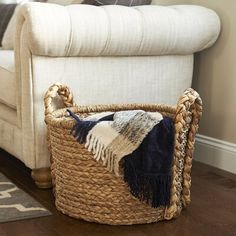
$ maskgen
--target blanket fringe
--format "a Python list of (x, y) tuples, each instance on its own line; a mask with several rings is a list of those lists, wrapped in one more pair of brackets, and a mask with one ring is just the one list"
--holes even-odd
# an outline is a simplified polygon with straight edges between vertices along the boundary
[(170, 203), (170, 195), (172, 179), (171, 175), (163, 174), (153, 174), (137, 173), (137, 172), (132, 164), (129, 159), (131, 157), (126, 157), (125, 156), (123, 165), (124, 169), (124, 181), (129, 184), (130, 191), (134, 197), (138, 198), (141, 201), (145, 202), (155, 208), (162, 206), (168, 206)]
[(99, 138), (95, 137), (91, 134), (90, 133), (87, 137), (86, 141), (85, 146), (88, 150), (89, 151), (93, 153), (93, 158), (97, 161), (102, 161), (103, 166), (105, 166), (106, 167), (108, 171), (113, 172), (118, 176), (119, 174), (119, 163), (116, 162), (116, 154), (115, 154), (99, 141)]

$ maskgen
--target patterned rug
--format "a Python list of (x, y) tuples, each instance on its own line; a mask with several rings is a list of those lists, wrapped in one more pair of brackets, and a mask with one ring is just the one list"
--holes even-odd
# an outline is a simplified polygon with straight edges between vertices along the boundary
[(34, 199), (22, 190), (20, 189), (2, 174), (0, 172), (0, 223), (13, 221), (33, 218), (51, 215), (52, 214), (39, 203)]

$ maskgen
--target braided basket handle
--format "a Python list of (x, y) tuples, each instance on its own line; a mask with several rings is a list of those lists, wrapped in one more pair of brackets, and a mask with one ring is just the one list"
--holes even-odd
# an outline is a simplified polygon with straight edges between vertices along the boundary
[(52, 104), (54, 98), (58, 95), (60, 96), (65, 106), (66, 107), (70, 107), (75, 106), (75, 103), (73, 101), (73, 95), (70, 89), (66, 86), (59, 83), (56, 83), (49, 87), (49, 88), (45, 94), (44, 99), (45, 112), (45, 116), (52, 114), (55, 110), (55, 109)]
[[(174, 156), (175, 168), (171, 171), (173, 171), (172, 175), (177, 177), (178, 171), (176, 167), (179, 166), (179, 161), (183, 159), (183, 170), (182, 175), (183, 179), (182, 186), (182, 202), (184, 206), (187, 206), (190, 202), (191, 173), (193, 155), (195, 139), (195, 136), (197, 132), (200, 119), (202, 115), (202, 101), (199, 95), (196, 91), (191, 88), (188, 88), (179, 99), (178, 104), (176, 108), (175, 123), (175, 128), (176, 132), (175, 139), (175, 152)], [(177, 194), (178, 182), (175, 178), (173, 182), (171, 198), (171, 202), (170, 206), (166, 210), (165, 215), (165, 219), (170, 219), (178, 215), (182, 209), (178, 207), (179, 203), (180, 205)], [(185, 135), (183, 131), (188, 131)]]
[(176, 119), (178, 121), (178, 117), (182, 116), (182, 122), (184, 119), (185, 123), (189, 123), (189, 129), (187, 138), (187, 142), (185, 148), (184, 168), (183, 171), (183, 192), (182, 201), (184, 206), (187, 206), (190, 202), (190, 198), (191, 176), (191, 172), (193, 156), (195, 140), (195, 137), (199, 127), (199, 122), (202, 115), (202, 101), (199, 94), (194, 90), (190, 88), (188, 88), (180, 98), (179, 101), (177, 108)]

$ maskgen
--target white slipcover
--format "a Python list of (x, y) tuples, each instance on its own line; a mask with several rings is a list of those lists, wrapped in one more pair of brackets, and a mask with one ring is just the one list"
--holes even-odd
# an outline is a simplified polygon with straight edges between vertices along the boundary
[(49, 5), (36, 3), (34, 8), (31, 4), (22, 8), (20, 17), (28, 18), (28, 26), (31, 30), (28, 37), (30, 50), (34, 54), (44, 56), (128, 56), (137, 55), (135, 56), (147, 55), (172, 55), (179, 54), (183, 55), (190, 54), (204, 49), (212, 45), (216, 40), (218, 36), (220, 28), (220, 22), (216, 13), (209, 9), (198, 6), (172, 6), (168, 7), (158, 6), (140, 6), (136, 7), (112, 6), (112, 5), (100, 7), (85, 5), (70, 5), (66, 7), (58, 5), (49, 4)]
[[(0, 106), (0, 146), (19, 158), (31, 169), (49, 166), (49, 157), (47, 149), (44, 116), (43, 97), (46, 90), (52, 83), (61, 82), (70, 86), (74, 92), (76, 101), (81, 104), (108, 103), (121, 103), (138, 102), (175, 104), (179, 96), (187, 87), (191, 86), (193, 67), (193, 53), (211, 46), (217, 38), (220, 30), (220, 24), (218, 16), (212, 10), (197, 6), (174, 6), (170, 7), (152, 6), (143, 6), (130, 8), (121, 6), (108, 6), (100, 7), (81, 5), (62, 6), (51, 4), (29, 3), (20, 7), (17, 18), (17, 22), (15, 46), (15, 64), (16, 108), (9, 110), (7, 114), (15, 114), (15, 120), (9, 121), (2, 114), (2, 110), (6, 115), (6, 105)], [(16, 146), (9, 145), (12, 139)], [(7, 131), (7, 136), (3, 137)]]

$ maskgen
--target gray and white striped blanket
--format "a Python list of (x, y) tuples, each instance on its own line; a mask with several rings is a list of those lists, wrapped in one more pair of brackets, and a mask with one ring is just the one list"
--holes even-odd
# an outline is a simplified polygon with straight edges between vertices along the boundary
[[(100, 160), (104, 163), (102, 164), (107, 167), (109, 171), (113, 172), (119, 177), (119, 164), (122, 158), (137, 149), (147, 135), (163, 118), (161, 114), (157, 112), (147, 112), (140, 110), (133, 110), (131, 111), (123, 111), (114, 113), (110, 112), (101, 113), (90, 116), (82, 121), (80, 122), (78, 118), (77, 119), (78, 124), (74, 128), (73, 132), (75, 137), (78, 137), (78, 140), (85, 140), (85, 146), (88, 150), (94, 154), (94, 159), (98, 161)], [(107, 121), (106, 118), (110, 116), (112, 116), (112, 120)], [(83, 121), (83, 128), (80, 127)], [(85, 121), (88, 121), (87, 126)], [(101, 121), (102, 118), (105, 121)], [(81, 139), (81, 136), (85, 136)]]

